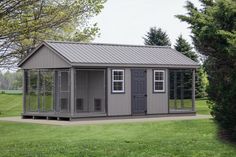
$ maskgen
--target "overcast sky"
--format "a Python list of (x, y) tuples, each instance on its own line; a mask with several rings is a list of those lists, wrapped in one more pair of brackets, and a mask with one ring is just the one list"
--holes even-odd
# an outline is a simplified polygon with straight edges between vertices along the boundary
[[(186, 0), (108, 0), (105, 5), (105, 7), (99, 15), (92, 20), (97, 22), (101, 33), (100, 37), (97, 37), (94, 42), (105, 43), (131, 44), (143, 44), (143, 40), (142, 38), (150, 28), (154, 26), (159, 27), (166, 31), (170, 38), (173, 46), (177, 37), (181, 34), (191, 43), (190, 32), (186, 23), (180, 22), (177, 18), (173, 17), (178, 14), (185, 14), (187, 10), (183, 7), (186, 3)], [(189, 0), (199, 7), (200, 3), (196, 0)]]

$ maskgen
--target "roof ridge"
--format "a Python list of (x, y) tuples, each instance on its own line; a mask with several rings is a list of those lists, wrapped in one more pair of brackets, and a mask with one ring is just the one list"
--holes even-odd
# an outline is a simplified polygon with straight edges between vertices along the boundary
[(73, 44), (77, 44), (92, 45), (97, 45), (112, 46), (116, 46), (131, 47), (138, 47), (153, 48), (168, 48), (172, 49), (171, 48), (170, 46), (164, 46), (148, 45), (137, 45), (127, 44), (123, 44), (107, 43), (94, 43), (82, 42), (66, 41), (59, 41), (49, 40), (45, 40), (46, 43), (58, 43)]

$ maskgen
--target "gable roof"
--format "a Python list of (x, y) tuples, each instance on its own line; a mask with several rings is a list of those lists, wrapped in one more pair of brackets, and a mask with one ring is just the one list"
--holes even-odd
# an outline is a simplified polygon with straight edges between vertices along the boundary
[(160, 46), (150, 46), (128, 45), (110, 44), (88, 43), (70, 42), (48, 41), (44, 41), (41, 45), (37, 47), (34, 51), (18, 64), (20, 66), (26, 62), (28, 58), (32, 57), (33, 54), (42, 46), (46, 46), (51, 49), (60, 56), (72, 65), (76, 66), (83, 65), (111, 65), (127, 66), (125, 65), (134, 66), (141, 65), (155, 66), (170, 67), (168, 66), (175, 67), (187, 67), (196, 68), (200, 65), (181, 53), (175, 50), (170, 47)]

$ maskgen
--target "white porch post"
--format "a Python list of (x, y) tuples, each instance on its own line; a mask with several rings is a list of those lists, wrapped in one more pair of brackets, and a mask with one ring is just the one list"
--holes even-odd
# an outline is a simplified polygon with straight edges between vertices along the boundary
[(195, 111), (195, 71), (197, 70), (193, 69), (192, 74), (192, 110)]
[(71, 69), (71, 95), (70, 108), (70, 112), (72, 117), (74, 115), (75, 103), (75, 98), (74, 100), (75, 96), (75, 69), (73, 66)]

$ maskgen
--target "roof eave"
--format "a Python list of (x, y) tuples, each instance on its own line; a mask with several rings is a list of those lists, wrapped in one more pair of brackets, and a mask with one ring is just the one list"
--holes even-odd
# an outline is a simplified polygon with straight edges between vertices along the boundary
[(160, 68), (181, 68), (196, 69), (200, 67), (200, 65), (199, 64), (193, 65), (184, 65), (178, 64), (180, 65), (174, 64), (130, 64), (122, 63), (124, 64), (116, 63), (80, 63), (74, 62), (70, 64), (73, 66), (90, 67), (145, 67), (149, 68), (147, 67)]

